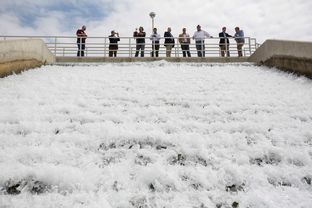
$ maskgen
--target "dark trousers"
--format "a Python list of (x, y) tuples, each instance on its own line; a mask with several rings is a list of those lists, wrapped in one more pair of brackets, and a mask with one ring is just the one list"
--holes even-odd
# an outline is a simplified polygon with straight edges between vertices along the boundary
[(182, 54), (183, 52), (183, 57), (186, 57), (186, 53), (188, 57), (191, 57), (189, 46), (189, 44), (181, 44)]
[(144, 43), (137, 43), (136, 48), (135, 58), (136, 57), (138, 57), (139, 53), (140, 49), (141, 51), (141, 57), (144, 57), (144, 53), (145, 45)]
[(116, 57), (117, 55), (117, 50), (112, 51), (114, 50), (110, 50), (109, 53), (109, 57)]
[(109, 48), (109, 57), (116, 57), (117, 55), (118, 45), (110, 45)]
[(205, 57), (205, 45), (204, 41), (196, 41), (196, 45), (197, 53), (198, 57)]
[(159, 55), (159, 49), (160, 47), (159, 42), (156, 42), (152, 44), (152, 48), (151, 57), (154, 57), (154, 54), (157, 58)]
[(78, 48), (77, 55), (79, 57), (83, 57), (84, 56), (85, 44), (86, 43), (77, 43)]

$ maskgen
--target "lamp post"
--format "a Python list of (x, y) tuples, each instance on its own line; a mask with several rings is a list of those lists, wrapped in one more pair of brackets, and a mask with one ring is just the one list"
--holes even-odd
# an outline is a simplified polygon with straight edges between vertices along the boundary
[[(153, 35), (154, 27), (154, 19), (156, 15), (156, 13), (154, 12), (150, 12), (149, 16), (151, 17), (152, 21), (152, 33)], [(154, 55), (155, 49), (155, 42), (153, 39), (152, 45), (152, 49), (151, 56), (154, 57), (155, 53)]]
[(149, 16), (151, 17), (152, 21), (152, 32), (154, 28), (154, 19), (156, 15), (156, 13), (154, 12), (150, 12)]

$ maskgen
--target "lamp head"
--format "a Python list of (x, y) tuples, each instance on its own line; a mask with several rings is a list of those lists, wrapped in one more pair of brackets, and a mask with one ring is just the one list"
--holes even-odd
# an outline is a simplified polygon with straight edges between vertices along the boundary
[(154, 18), (156, 15), (156, 13), (154, 12), (150, 12), (149, 16), (152, 18)]

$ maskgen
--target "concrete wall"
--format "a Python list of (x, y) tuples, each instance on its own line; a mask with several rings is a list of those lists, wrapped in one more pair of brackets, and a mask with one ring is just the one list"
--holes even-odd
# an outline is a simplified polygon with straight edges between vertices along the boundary
[(18, 73), (21, 71), (32, 68), (38, 67), (44, 64), (55, 63), (55, 56), (50, 52), (45, 44), (42, 40), (38, 39), (27, 39), (25, 40), (12, 40), (0, 41), (0, 77), (3, 77), (13, 73)]
[(275, 40), (266, 40), (255, 52), (249, 59), (250, 62), (254, 62), (259, 64), (263, 64), (267, 66), (280, 68), (280, 69), (296, 73), (310, 77), (312, 77), (312, 42), (287, 41)]

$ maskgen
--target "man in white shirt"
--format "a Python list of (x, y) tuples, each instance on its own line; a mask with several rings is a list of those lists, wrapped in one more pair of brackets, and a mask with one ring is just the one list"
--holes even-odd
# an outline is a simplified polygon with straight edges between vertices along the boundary
[(199, 58), (200, 57), (205, 57), (205, 42), (204, 44), (205, 38), (212, 38), (208, 32), (201, 30), (201, 26), (199, 25), (197, 26), (197, 30), (194, 34), (192, 38), (195, 39), (197, 52)]
[(154, 27), (153, 32), (150, 37), (150, 40), (152, 40), (152, 48), (151, 57), (155, 57), (154, 56), (158, 57), (159, 53), (159, 49), (160, 45), (159, 46), (159, 41), (161, 38), (161, 37), (157, 32), (157, 28), (155, 28)]

